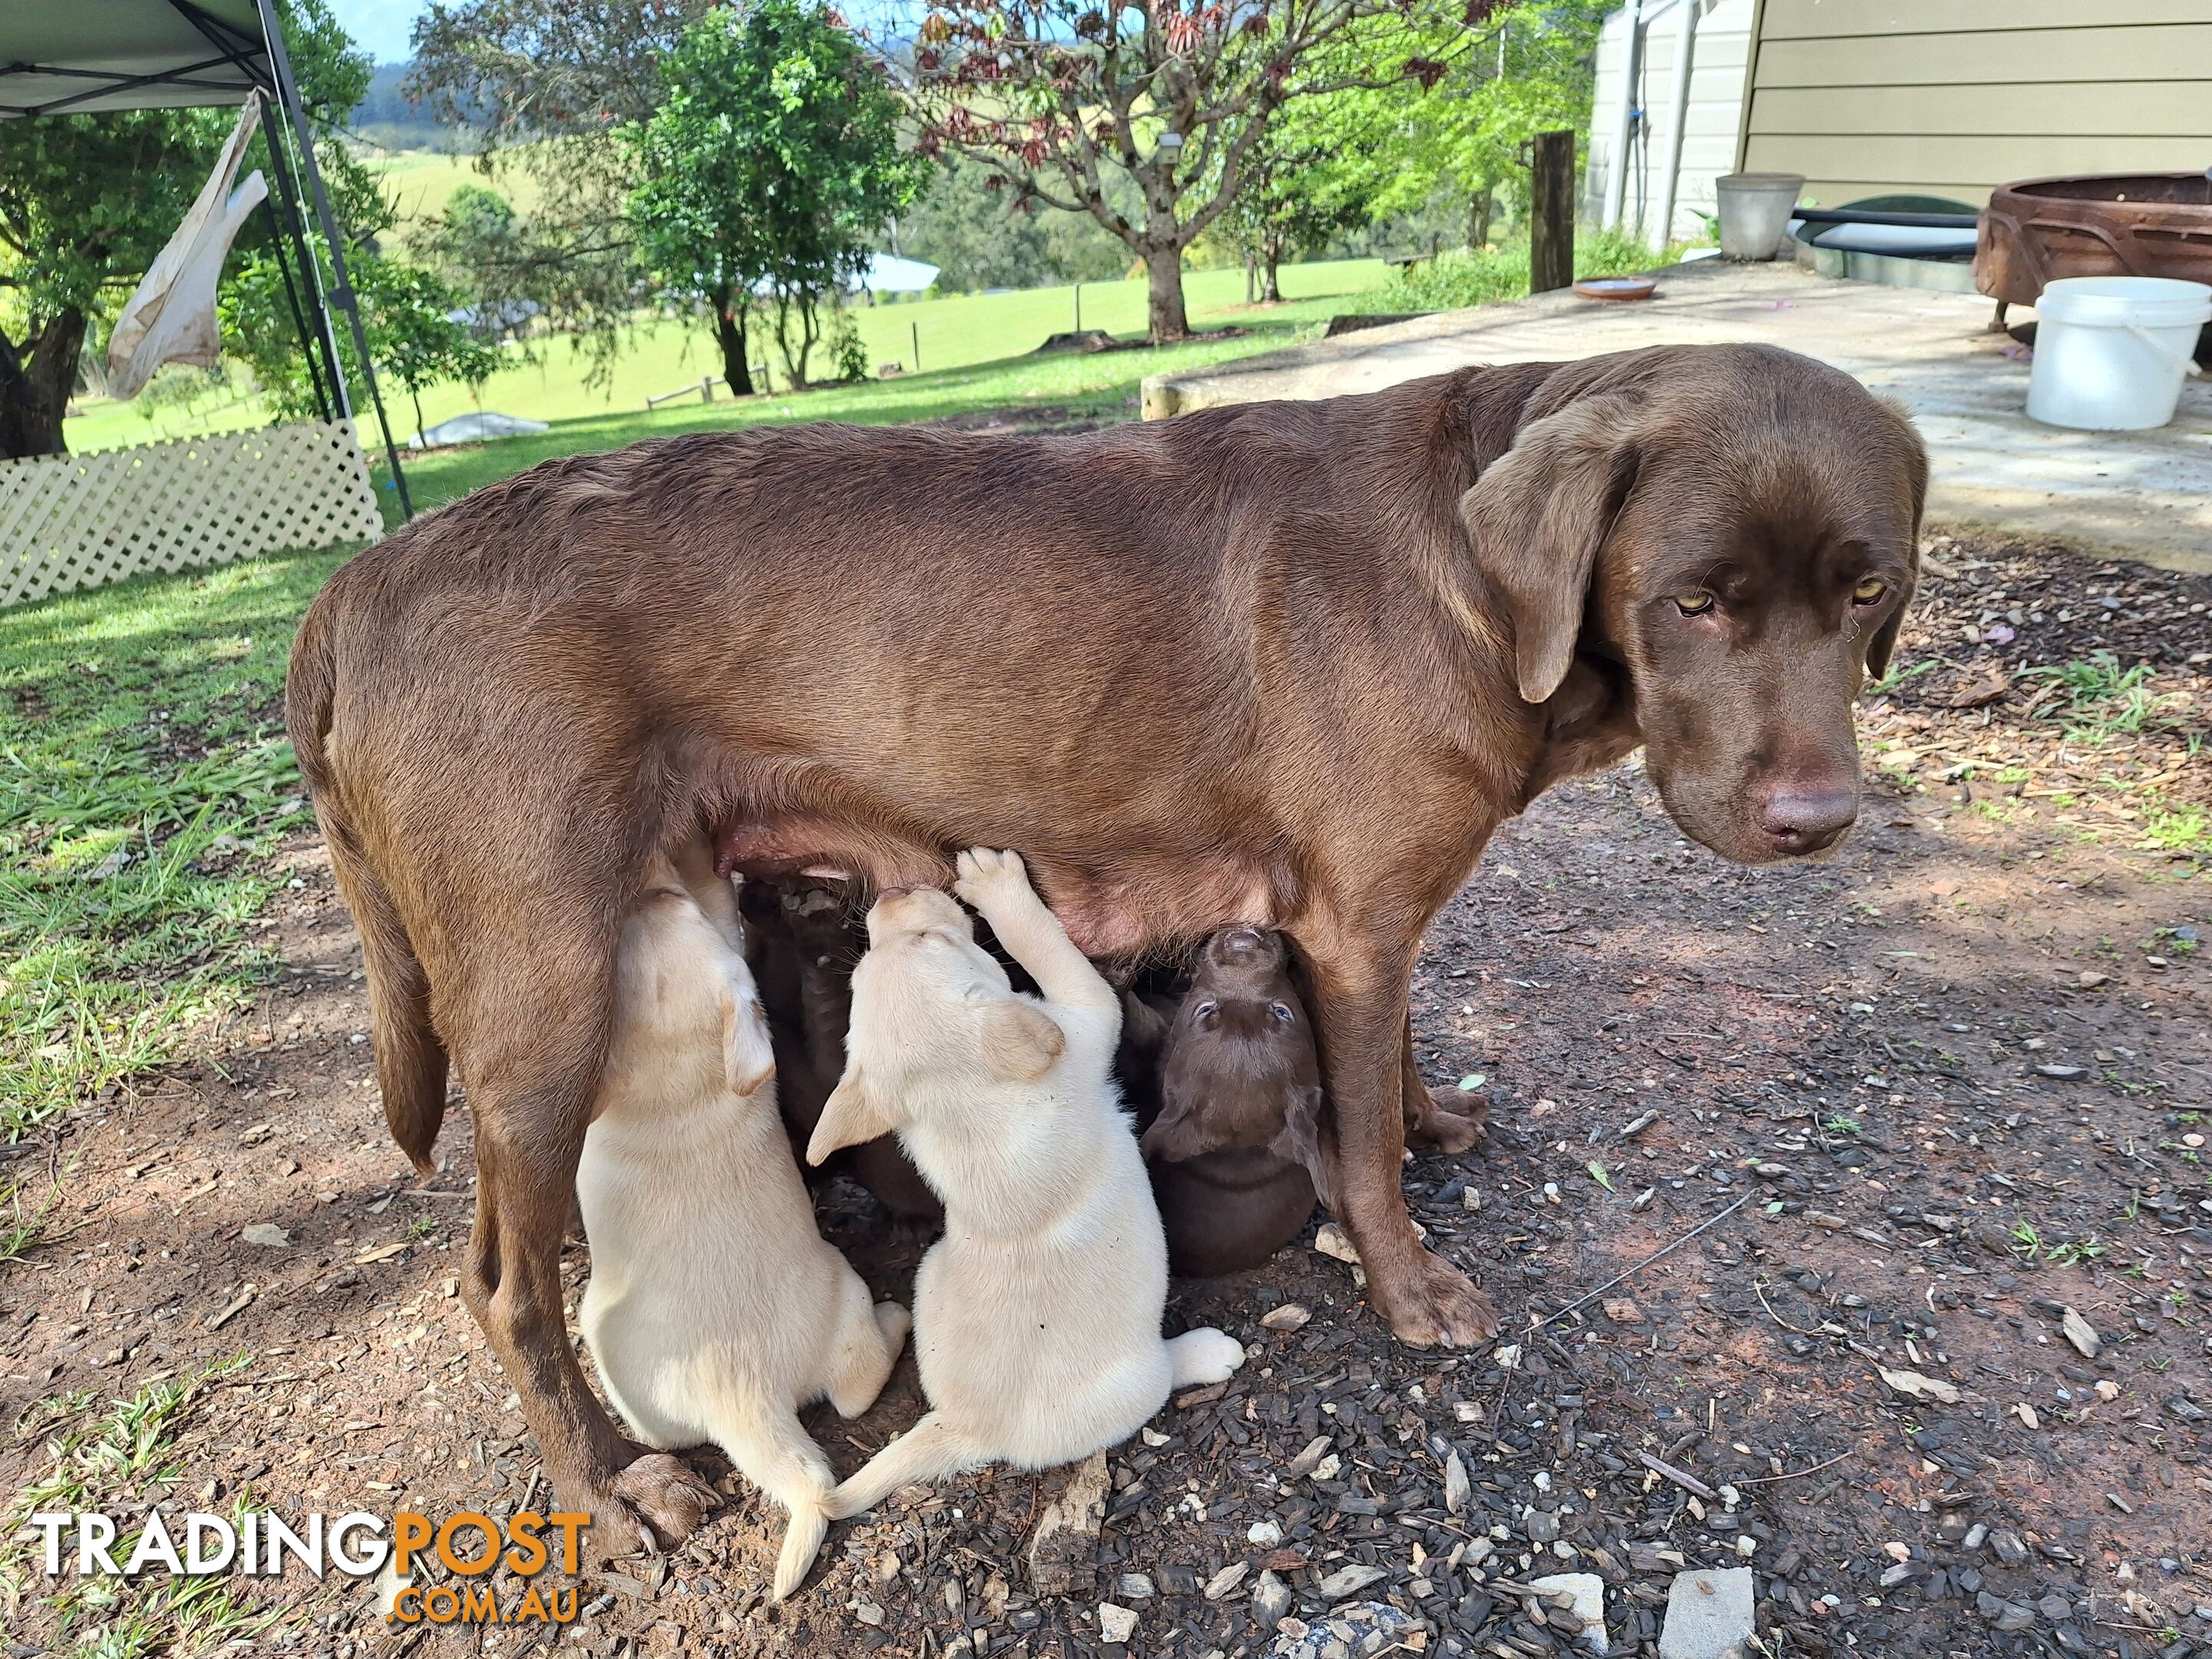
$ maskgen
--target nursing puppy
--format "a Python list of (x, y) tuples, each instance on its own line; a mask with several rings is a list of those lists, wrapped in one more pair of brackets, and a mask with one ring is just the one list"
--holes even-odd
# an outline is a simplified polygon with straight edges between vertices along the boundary
[[(843, 1072), (853, 969), (867, 946), (865, 935), (851, 919), (851, 900), (847, 885), (800, 877), (747, 878), (739, 896), (745, 924), (747, 960), (756, 976), (775, 1051), (779, 1103), (796, 1156), (803, 1156), (829, 1096)], [(896, 1216), (921, 1221), (941, 1219), (942, 1206), (890, 1135), (842, 1152), (833, 1167), (854, 1179)]]
[(1240, 927), (1213, 934), (1200, 956), (1192, 986), (1170, 1012), (1133, 994), (1127, 1000), (1129, 1035), (1124, 1048), (1155, 1078), (1160, 1109), (1139, 1138), (1164, 1224), (1171, 1267), (1177, 1273), (1206, 1277), (1255, 1267), (1298, 1234), (1327, 1188), (1319, 1127), (1323, 1092), (1311, 1026), (1291, 977), (1289, 952), (1278, 933)]
[(1034, 1470), (1068, 1462), (1126, 1439), (1159, 1409), (1174, 1387), (1226, 1379), (1244, 1358), (1234, 1338), (1206, 1328), (1164, 1341), (1160, 1331), (1167, 1287), (1166, 1247), (1141, 1158), (1109, 1075), (1121, 1017), (1117, 997), (1037, 897), (1017, 854), (979, 850), (960, 854), (956, 890), (988, 921), (1001, 945), (1041, 988), (1041, 999), (1015, 993), (1005, 969), (976, 944), (970, 919), (945, 893), (927, 887), (880, 898), (867, 917), (871, 948), (855, 972), (848, 1069), (816, 1129), (809, 1160), (892, 1130), (946, 1206), (946, 1235), (925, 1255), (915, 1278), (915, 1353), (931, 1410), (830, 1496), (832, 1516), (857, 1514), (896, 1489), (1002, 1461)]
[(734, 891), (708, 871), (686, 878), (665, 858), (656, 860), (620, 941), (612, 1046), (579, 1167), (577, 1188), (592, 1261), (580, 1318), (608, 1397), (640, 1440), (663, 1450), (714, 1441), (743, 1474), (792, 1512), (773, 1582), (779, 1600), (801, 1583), (827, 1529), (833, 1469), (798, 1420), (797, 1408), (825, 1396), (848, 1419), (872, 1405), (894, 1364), (909, 1322), (896, 1304), (874, 1305), (861, 1278), (820, 1235), (776, 1105), (769, 1036), (743, 953)]

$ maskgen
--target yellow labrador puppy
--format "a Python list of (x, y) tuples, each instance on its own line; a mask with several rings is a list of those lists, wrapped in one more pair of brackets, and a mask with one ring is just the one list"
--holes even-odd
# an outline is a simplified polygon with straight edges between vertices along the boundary
[(777, 1109), (769, 1034), (744, 957), (734, 890), (705, 867), (684, 876), (663, 859), (626, 923), (619, 952), (615, 1035), (578, 1173), (578, 1191), (592, 1261), (580, 1318), (608, 1397), (641, 1441), (663, 1450), (714, 1442), (743, 1474), (792, 1512), (773, 1582), (779, 1600), (802, 1582), (827, 1530), (833, 1468), (798, 1420), (797, 1408), (825, 1396), (848, 1419), (868, 1409), (890, 1373), (909, 1325), (905, 1309), (872, 1303), (867, 1286), (822, 1237)]
[(817, 1164), (838, 1149), (893, 1131), (946, 1208), (945, 1235), (922, 1258), (914, 1286), (915, 1357), (932, 1409), (830, 1496), (833, 1516), (860, 1513), (896, 1489), (1002, 1461), (1035, 1470), (1071, 1462), (1124, 1440), (1159, 1410), (1173, 1387), (1225, 1380), (1244, 1358), (1237, 1340), (1212, 1328), (1162, 1340), (1168, 1272), (1163, 1228), (1139, 1149), (1109, 1074), (1121, 1017), (1117, 997), (1036, 895), (1017, 854), (979, 850), (961, 854), (956, 887), (1042, 990), (1042, 1000), (1015, 993), (1002, 966), (976, 944), (969, 915), (944, 892), (923, 888), (878, 899), (867, 917), (870, 948), (854, 974), (848, 1066), (816, 1128), (807, 1154)]

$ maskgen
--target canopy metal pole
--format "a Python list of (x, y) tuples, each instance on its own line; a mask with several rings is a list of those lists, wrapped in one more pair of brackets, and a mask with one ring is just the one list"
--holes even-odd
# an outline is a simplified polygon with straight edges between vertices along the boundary
[(331, 422), (336, 417), (323, 376), (316, 342), (301, 305), (299, 289), (285, 252), (283, 218), (272, 203), (268, 204), (274, 233), (271, 246), (279, 269), (289, 309), (305, 358), (318, 411), (325, 423)]
[[(309, 187), (320, 228), (329, 250), (333, 271), (333, 299), (347, 314), (362, 373), (370, 394), (404, 519), (411, 520), (413, 514), (409, 489), (377, 383), (356, 295), (350, 283), (343, 247), (314, 156), (312, 132), (301, 104), (272, 0), (257, 0), (276, 86), (299, 147), (301, 167)], [(340, 378), (340, 401), (344, 402), (343, 381)]]
[(299, 317), (301, 338), (319, 405), (325, 421), (349, 418), (331, 319), (322, 289), (319, 268), (313, 258), (300, 216), (300, 193), (283, 139), (283, 127), (268, 92), (258, 92), (276, 187), (269, 204), (280, 225), (278, 258), (285, 271), (288, 293), (292, 290), (292, 268), (283, 265), (283, 241), (289, 238), (313, 327), (311, 333), (305, 317)]

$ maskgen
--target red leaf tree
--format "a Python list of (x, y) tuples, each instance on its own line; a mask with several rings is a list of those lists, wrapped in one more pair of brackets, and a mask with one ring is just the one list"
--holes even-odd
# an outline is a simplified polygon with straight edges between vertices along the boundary
[[(983, 165), (1015, 193), (1016, 208), (1038, 204), (1091, 215), (1127, 246), (1148, 271), (1150, 337), (1158, 344), (1188, 335), (1181, 273), (1183, 252), (1235, 200), (1273, 115), (1292, 100), (1376, 82), (1373, 53), (1334, 51), (1358, 29), (1403, 21), (1432, 31), (1440, 21), (1476, 21), (1490, 3), (1438, 5), (1432, 0), (938, 0), (921, 23), (905, 84), (925, 153), (954, 150)], [(1426, 60), (1389, 72), (1420, 75)]]

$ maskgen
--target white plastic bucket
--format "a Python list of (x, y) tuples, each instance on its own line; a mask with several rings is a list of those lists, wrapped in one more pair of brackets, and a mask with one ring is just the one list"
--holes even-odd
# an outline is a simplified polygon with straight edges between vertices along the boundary
[(1760, 261), (1776, 258), (1794, 207), (1806, 180), (1802, 174), (1774, 173), (1729, 173), (1717, 178), (1715, 184), (1721, 256), (1730, 260)]
[(2181, 280), (2123, 276), (2069, 278), (2050, 283), (2034, 304), (2038, 323), (2027, 410), (2031, 418), (2047, 424), (2087, 430), (2132, 430), (2160, 427), (2172, 421), (2201, 327), (2212, 319), (2212, 286)]

